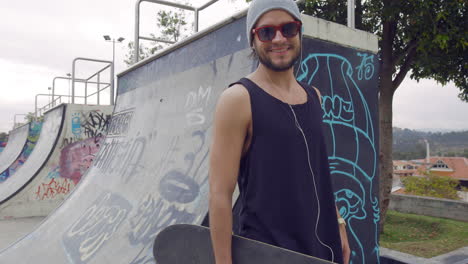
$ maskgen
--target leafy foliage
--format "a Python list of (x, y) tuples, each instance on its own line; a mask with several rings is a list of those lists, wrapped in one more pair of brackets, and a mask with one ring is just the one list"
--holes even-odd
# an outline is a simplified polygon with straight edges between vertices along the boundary
[(402, 181), (405, 187), (405, 192), (409, 194), (417, 195), (422, 196), (428, 196), (438, 198), (452, 199), (456, 200), (460, 199), (457, 194), (456, 188), (459, 184), (459, 181), (455, 179), (449, 177), (437, 176), (430, 174), (426, 177), (408, 176), (402, 179)]
[(4, 141), (3, 142), (8, 140), (8, 134), (4, 132), (0, 132), (0, 141)]
[[(394, 91), (398, 87), (408, 71), (411, 71), (411, 78), (418, 80), (425, 78), (430, 78), (444, 84), (452, 80), (460, 90), (460, 99), (468, 102), (468, 51), (468, 17), (467, 2), (463, 0), (410, 0), (404, 1), (356, 0), (356, 28), (371, 32), (379, 36), (379, 46), (382, 53), (383, 43), (387, 42), (391, 44), (391, 69), (393, 77)], [(307, 14), (346, 25), (347, 9), (347, 0), (307, 0), (299, 6)], [(384, 34), (383, 26), (385, 22), (389, 27), (389, 34)]]
[[(169, 41), (176, 42), (187, 35), (184, 33), (188, 30), (186, 27), (187, 23), (185, 20), (185, 14), (183, 10), (177, 12), (160, 10), (157, 14), (157, 29), (161, 29), (160, 30), (158, 35), (151, 33), (150, 36), (155, 39), (159, 39)], [(150, 47), (140, 43), (139, 48), (139, 61), (144, 59), (154, 54), (158, 51), (166, 47), (171, 44), (160, 42), (151, 41), (152, 46)], [(128, 42), (128, 52), (125, 57), (124, 62), (129, 66), (134, 63), (135, 54), (134, 53), (134, 49), (135, 45), (134, 42)]]
[[(35, 113), (33, 112), (28, 112), (28, 113), (24, 118), (24, 119), (27, 123), (31, 123), (31, 122), (35, 121)], [(43, 116), (38, 116), (37, 121), (42, 122), (44, 118)]]

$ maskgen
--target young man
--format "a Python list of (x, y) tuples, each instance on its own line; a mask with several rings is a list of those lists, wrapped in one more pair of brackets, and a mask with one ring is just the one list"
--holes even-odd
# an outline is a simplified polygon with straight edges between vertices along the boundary
[(210, 224), (216, 264), (231, 264), (232, 197), (237, 181), (240, 189), (240, 235), (299, 252), (340, 263), (349, 263), (349, 248), (344, 221), (339, 215), (335, 205), (324, 138), (321, 127), (322, 121), (319, 91), (295, 81), (293, 66), (301, 54), (301, 18), (297, 5), (291, 0), (253, 0), (247, 15), (247, 35), (253, 51), (261, 63), (256, 70), (222, 93), (215, 112), (213, 141), (211, 150), (210, 171)]

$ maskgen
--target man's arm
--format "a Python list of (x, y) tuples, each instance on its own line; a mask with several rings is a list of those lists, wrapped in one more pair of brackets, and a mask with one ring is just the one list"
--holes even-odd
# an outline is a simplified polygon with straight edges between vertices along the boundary
[[(339, 229), (341, 241), (342, 250), (343, 258), (343, 262), (344, 264), (348, 264), (350, 259), (350, 249), (346, 231), (346, 225), (344, 224), (339, 224)], [(338, 219), (339, 218), (341, 218), (337, 207), (336, 206), (336, 211)]]
[(251, 113), (248, 92), (241, 85), (236, 85), (223, 92), (218, 102), (215, 113), (214, 122), (214, 131), (213, 140), (210, 153), (210, 166), (209, 181), (210, 185), (209, 206), (209, 211), (211, 235), (215, 258), (217, 264), (232, 264), (231, 245), (232, 223), (232, 197), (236, 184), (241, 156), (251, 117)]

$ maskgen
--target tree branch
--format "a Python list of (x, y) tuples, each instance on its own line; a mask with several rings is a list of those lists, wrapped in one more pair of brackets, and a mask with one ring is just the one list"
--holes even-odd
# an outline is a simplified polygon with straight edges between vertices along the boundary
[(418, 40), (414, 39), (410, 41), (398, 55), (393, 57), (392, 60), (392, 68), (396, 67), (407, 55), (410, 51), (416, 48), (418, 44)]
[(406, 75), (410, 69), (416, 55), (416, 48), (412, 48), (414, 49), (409, 50), (407, 57), (403, 64), (400, 68), (400, 70), (395, 78), (392, 83), (393, 89), (393, 91), (394, 93), (399, 86), (406, 76)]

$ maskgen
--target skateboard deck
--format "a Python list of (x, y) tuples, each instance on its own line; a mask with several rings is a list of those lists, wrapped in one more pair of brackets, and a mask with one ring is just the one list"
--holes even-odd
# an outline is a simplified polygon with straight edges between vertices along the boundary
[[(209, 228), (195, 225), (183, 224), (179, 224), (170, 226), (160, 232), (157, 236), (154, 243), (153, 252), (157, 264), (215, 264)], [(299, 253), (235, 235), (232, 236), (232, 248), (233, 264), (324, 264), (330, 264), (332, 262)]]

